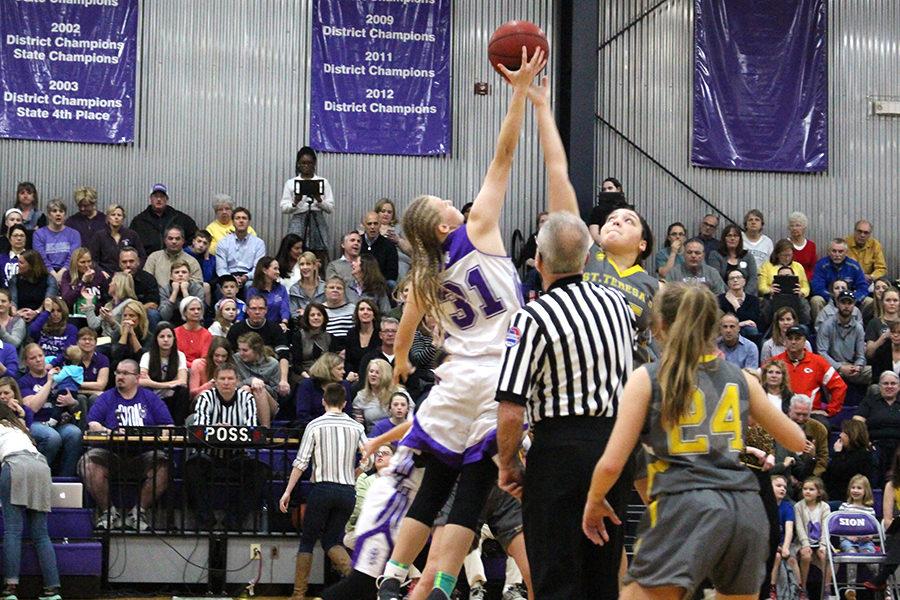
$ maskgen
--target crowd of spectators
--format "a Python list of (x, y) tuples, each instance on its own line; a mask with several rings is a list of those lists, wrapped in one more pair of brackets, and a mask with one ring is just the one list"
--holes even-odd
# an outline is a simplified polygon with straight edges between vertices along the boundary
[[(167, 488), (170, 465), (151, 454), (136, 455), (124, 463), (100, 448), (83, 449), (82, 434), (186, 423), (305, 427), (329, 411), (342, 411), (373, 438), (409, 420), (434, 383), (433, 367), (441, 340), (427, 321), (417, 329), (409, 360), (417, 368), (404, 386), (393, 384), (394, 344), (407, 288), (404, 281), (411, 250), (398, 228), (399, 212), (389, 198), (359, 208), (359, 227), (339, 234), (339, 251), (332, 257), (328, 217), (336, 203), (330, 183), (316, 173), (316, 154), (305, 147), (297, 155), (297, 176), (286, 182), (280, 205), (290, 224), (280, 243), (270, 248), (254, 227), (252, 213), (222, 193), (212, 197), (212, 219), (205, 227), (170, 204), (166, 185), (152, 186), (146, 209), (129, 221), (118, 203), (98, 211), (98, 193), (90, 187), (77, 188), (70, 203), (55, 198), (42, 213), (36, 185), (19, 184), (14, 207), (5, 212), (0, 243), (0, 376), (13, 376), (21, 386), (20, 407), (36, 445), (56, 475), (82, 477), (100, 515), (97, 525), (147, 528), (146, 512)], [(809, 443), (802, 454), (775, 449), (777, 468), (795, 497), (807, 476), (823, 477), (827, 491), (844, 499), (850, 478), (863, 473), (876, 485), (883, 482), (900, 438), (900, 403), (900, 296), (870, 222), (861, 218), (846, 237), (830, 240), (822, 257), (807, 232), (809, 219), (799, 211), (788, 215), (784, 237), (766, 235), (777, 229), (755, 208), (737, 225), (707, 213), (694, 234), (681, 221), (668, 225), (662, 246), (643, 267), (662, 281), (681, 281), (708, 286), (718, 297), (722, 315), (718, 349), (727, 360), (758, 373), (772, 402), (805, 430)], [(245, 493), (230, 499), (227, 528), (235, 528), (259, 502), (267, 472), (247, 457), (200, 452), (185, 467), (185, 493), (199, 528), (216, 526), (205, 487), (213, 470), (252, 474)], [(109, 501), (109, 472), (131, 471), (144, 480), (137, 506), (129, 510)], [(517, 260), (529, 290), (540, 293), (533, 269), (534, 234)], [(624, 195), (621, 184), (611, 178), (606, 193)], [(322, 403), (328, 389), (334, 396), (341, 389), (343, 402)], [(322, 182), (299, 194), (296, 181)], [(535, 221), (538, 230), (547, 216), (542, 212)]]
[[(166, 489), (169, 467), (144, 455), (126, 465), (96, 447), (86, 452), (82, 436), (127, 428), (198, 423), (301, 427), (323, 414), (322, 395), (327, 384), (338, 383), (345, 391), (347, 413), (369, 430), (410, 418), (430, 365), (422, 364), (413, 392), (392, 383), (393, 343), (399, 319), (394, 291), (409, 265), (409, 244), (398, 234), (396, 205), (385, 197), (360, 210), (360, 228), (343, 233), (340, 256), (329, 257), (331, 238), (325, 217), (335, 206), (330, 184), (315, 174), (315, 153), (306, 147), (298, 153), (297, 176), (286, 183), (281, 206), (291, 225), (278, 246), (269, 249), (252, 225), (252, 213), (223, 193), (212, 196), (212, 219), (206, 227), (170, 204), (168, 186), (156, 183), (150, 190), (147, 207), (128, 222), (125, 210), (117, 203), (98, 209), (99, 195), (92, 187), (78, 187), (70, 201), (55, 199), (42, 205), (35, 184), (19, 183), (13, 207), (5, 212), (0, 239), (0, 375), (15, 378), (22, 392), (16, 401), (38, 449), (56, 476), (80, 476), (100, 513), (97, 525), (147, 528), (145, 512)], [(111, 505), (107, 479), (112, 469), (133, 471), (145, 480), (138, 506), (130, 510)], [(187, 497), (201, 524), (210, 525), (211, 513), (198, 491), (218, 458), (203, 454), (191, 459)], [(324, 181), (319, 193), (295, 194), (294, 180)], [(255, 505), (252, 493), (250, 503), (233, 507), (237, 521)]]
[(680, 281), (704, 285), (718, 295), (722, 313), (718, 349), (726, 360), (758, 374), (772, 402), (805, 430), (808, 440), (807, 449), (798, 455), (776, 448), (776, 472), (784, 474), (789, 496), (798, 501), (804, 481), (814, 476), (824, 479), (824, 492), (833, 500), (847, 500), (849, 480), (861, 474), (876, 488), (888, 481), (900, 434), (900, 411), (895, 406), (900, 380), (900, 282), (892, 278), (881, 243), (873, 236), (873, 223), (859, 218), (848, 235), (828, 241), (824, 256), (817, 255), (817, 246), (808, 236), (809, 219), (799, 211), (788, 215), (786, 237), (773, 239), (764, 234), (766, 216), (756, 209), (747, 212), (740, 227), (732, 222), (719, 229), (720, 217), (707, 213), (693, 238), (682, 222), (671, 223), (653, 263), (644, 267), (664, 281)]

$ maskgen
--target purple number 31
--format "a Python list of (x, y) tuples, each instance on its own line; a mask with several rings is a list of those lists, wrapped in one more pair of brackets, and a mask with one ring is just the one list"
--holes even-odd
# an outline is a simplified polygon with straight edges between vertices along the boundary
[[(474, 290), (480, 296), (481, 302), (480, 309), (488, 319), (504, 311), (504, 305), (502, 300), (498, 299), (485, 280), (484, 276), (479, 267), (474, 267), (466, 272), (465, 279), (468, 288)], [(473, 326), (477, 318), (476, 309), (467, 301), (468, 297), (465, 290), (455, 282), (445, 282), (444, 287), (447, 292), (447, 300), (452, 301), (457, 310), (449, 315), (451, 319), (460, 329), (467, 329)]]

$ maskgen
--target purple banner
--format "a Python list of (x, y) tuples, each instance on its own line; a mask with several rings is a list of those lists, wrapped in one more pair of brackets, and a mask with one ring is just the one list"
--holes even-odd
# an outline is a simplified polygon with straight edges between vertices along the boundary
[(827, 8), (825, 0), (695, 0), (695, 33), (692, 164), (698, 166), (743, 170), (818, 172), (828, 169), (827, 60)]
[(313, 0), (310, 145), (319, 150), (334, 152), (409, 155), (440, 155), (450, 152), (451, 124), (450, 81), (450, 0)]
[(138, 0), (0, 0), (0, 91), (4, 100), (0, 110), (0, 137), (37, 140), (120, 144), (134, 141), (134, 113), (137, 40)]

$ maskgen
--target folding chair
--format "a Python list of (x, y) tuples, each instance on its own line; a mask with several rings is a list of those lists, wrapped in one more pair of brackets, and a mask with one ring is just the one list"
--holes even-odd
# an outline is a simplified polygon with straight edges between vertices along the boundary
[[(831, 513), (825, 520), (822, 540), (826, 545), (826, 555), (831, 571), (833, 589), (838, 598), (843, 598), (846, 590), (859, 590), (864, 588), (861, 584), (846, 582), (842, 588), (838, 582), (838, 570), (840, 566), (863, 565), (869, 566), (876, 565), (886, 568), (885, 540), (881, 525), (875, 517), (866, 513), (850, 511), (837, 511)], [(862, 536), (871, 537), (876, 547), (876, 553), (839, 552), (831, 543), (831, 536), (839, 538)], [(892, 572), (887, 580), (887, 587), (894, 600), (900, 599), (897, 593), (898, 585)], [(825, 581), (823, 577), (822, 588), (822, 598), (825, 591)]]

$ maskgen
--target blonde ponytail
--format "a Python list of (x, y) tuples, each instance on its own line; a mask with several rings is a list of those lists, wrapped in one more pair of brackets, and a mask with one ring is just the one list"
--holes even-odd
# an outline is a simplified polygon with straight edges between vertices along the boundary
[(443, 269), (443, 259), (442, 244), (437, 235), (437, 229), (441, 222), (441, 215), (431, 204), (434, 196), (423, 195), (416, 198), (404, 213), (402, 219), (403, 231), (412, 248), (410, 270), (407, 277), (417, 300), (424, 312), (441, 324), (444, 316), (442, 304), (445, 291), (442, 284), (441, 273)]
[(690, 410), (700, 361), (709, 348), (717, 332), (719, 312), (715, 297), (706, 287), (675, 283), (667, 285), (654, 302), (654, 309), (664, 331), (664, 347), (659, 372), (659, 382), (662, 392), (661, 418), (664, 429), (674, 427)]

